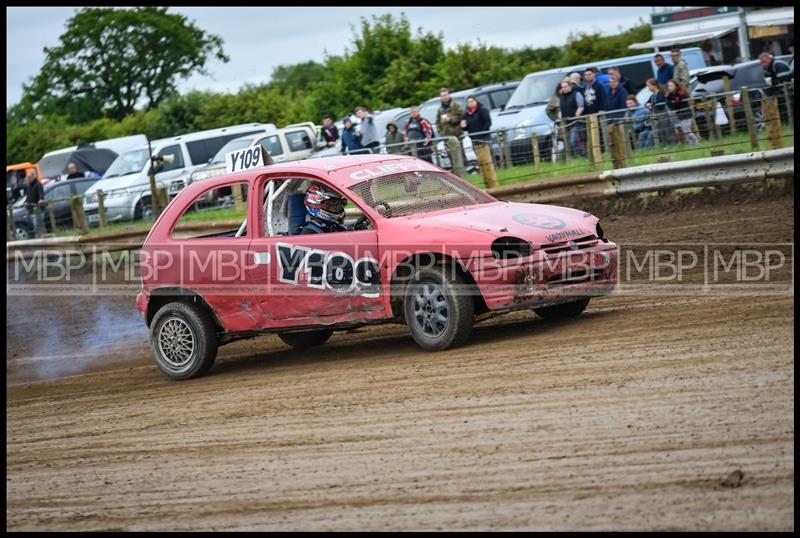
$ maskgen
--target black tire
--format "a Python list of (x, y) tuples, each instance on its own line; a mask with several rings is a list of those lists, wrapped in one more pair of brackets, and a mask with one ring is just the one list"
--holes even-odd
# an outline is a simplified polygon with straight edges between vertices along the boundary
[(207, 312), (195, 304), (180, 302), (171, 302), (160, 308), (154, 317), (150, 326), (150, 341), (156, 362), (160, 370), (172, 380), (182, 380), (201, 376), (209, 370), (215, 361), (218, 344), (216, 327)]
[(465, 293), (466, 283), (462, 276), (450, 277), (446, 274), (447, 268), (440, 267), (420, 270), (409, 280), (404, 293), (404, 316), (412, 336), (419, 346), (428, 351), (437, 351), (459, 346), (465, 343), (471, 333), (474, 322), (474, 305), (472, 296)]
[(571, 302), (559, 304), (553, 306), (538, 308), (534, 309), (534, 312), (541, 317), (548, 320), (570, 319), (579, 316), (586, 308), (590, 302), (590, 298), (585, 298)]
[[(152, 205), (147, 205), (145, 199), (141, 199), (137, 204), (135, 208), (134, 215), (134, 220), (141, 220), (145, 218), (153, 217), (153, 212)], [(149, 199), (146, 201), (149, 202)]]
[(15, 228), (16, 240), (22, 240), (31, 239), (33, 235), (33, 231), (29, 225), (22, 223), (16, 223)]
[(332, 335), (333, 330), (317, 330), (298, 332), (283, 332), (277, 334), (283, 342), (296, 349), (306, 349), (324, 344)]

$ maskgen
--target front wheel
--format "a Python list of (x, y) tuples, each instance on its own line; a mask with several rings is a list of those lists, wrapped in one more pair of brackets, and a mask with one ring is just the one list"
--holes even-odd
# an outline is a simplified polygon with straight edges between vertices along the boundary
[(201, 376), (209, 370), (215, 361), (218, 343), (215, 325), (207, 313), (195, 304), (179, 302), (172, 302), (160, 308), (154, 317), (150, 327), (150, 339), (156, 362), (163, 373), (175, 381)]
[(428, 351), (436, 351), (458, 346), (466, 342), (471, 333), (474, 322), (474, 305), (471, 295), (467, 293), (467, 287), (464, 279), (459, 276), (451, 278), (446, 275), (444, 268), (419, 270), (412, 278), (406, 288), (404, 300), (404, 312), (406, 321), (412, 336), (419, 346)]
[(554, 320), (575, 318), (585, 310), (589, 303), (590, 299), (589, 298), (585, 298), (576, 301), (539, 308), (534, 309), (534, 312), (541, 317), (547, 320)]
[(324, 344), (333, 334), (333, 330), (311, 330), (313, 331), (293, 332), (283, 332), (278, 334), (281, 340), (290, 346), (296, 349), (306, 349)]

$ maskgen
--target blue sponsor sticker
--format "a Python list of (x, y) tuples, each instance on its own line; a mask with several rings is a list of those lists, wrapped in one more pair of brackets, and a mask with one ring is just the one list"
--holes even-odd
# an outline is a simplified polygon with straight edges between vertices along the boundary
[(566, 226), (565, 222), (556, 217), (541, 214), (531, 213), (524, 214), (519, 214), (512, 216), (513, 220), (527, 226), (548, 230), (560, 230)]

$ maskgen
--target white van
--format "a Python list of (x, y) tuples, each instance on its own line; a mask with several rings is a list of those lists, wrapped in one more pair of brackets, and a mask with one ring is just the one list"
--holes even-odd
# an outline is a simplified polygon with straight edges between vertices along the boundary
[[(151, 193), (148, 173), (151, 153), (146, 145), (121, 153), (108, 169), (102, 179), (96, 183), (84, 194), (84, 209), (89, 223), (94, 224), (99, 222), (97, 191), (103, 190), (106, 222), (141, 219), (152, 215)], [(150, 147), (153, 156), (167, 158), (157, 165), (155, 176), (157, 187), (168, 188), (173, 179), (209, 162), (221, 147), (232, 139), (253, 133), (260, 133), (278, 130), (274, 124), (251, 123), (215, 129), (152, 141)]]

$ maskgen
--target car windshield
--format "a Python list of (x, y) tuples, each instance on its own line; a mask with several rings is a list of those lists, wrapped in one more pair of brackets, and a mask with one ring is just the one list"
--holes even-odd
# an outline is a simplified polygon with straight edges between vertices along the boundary
[(225, 155), (230, 152), (235, 151), (249, 147), (253, 141), (254, 137), (244, 139), (234, 139), (225, 144), (209, 162), (212, 164), (225, 162)]
[(393, 218), (436, 211), (443, 209), (475, 205), (494, 202), (493, 198), (482, 191), (466, 183), (457, 180), (442, 172), (407, 172), (369, 179), (354, 185), (350, 189), (368, 205), (387, 218)]
[(555, 89), (557, 84), (564, 78), (564, 74), (560, 73), (550, 73), (526, 77), (520, 84), (509, 99), (506, 106), (506, 110), (516, 108), (520, 108), (534, 104), (541, 103), (547, 103), (550, 98), (555, 95)]
[(436, 99), (425, 103), (419, 109), (420, 115), (431, 123), (434, 127), (436, 123), (436, 119), (438, 108), (440, 107), (441, 101), (440, 99)]
[(141, 172), (148, 160), (148, 150), (145, 148), (137, 150), (134, 150), (123, 153), (116, 158), (110, 166), (104, 176), (104, 179)]

